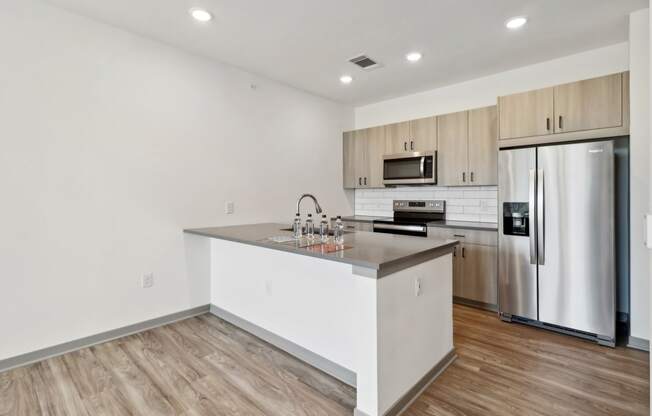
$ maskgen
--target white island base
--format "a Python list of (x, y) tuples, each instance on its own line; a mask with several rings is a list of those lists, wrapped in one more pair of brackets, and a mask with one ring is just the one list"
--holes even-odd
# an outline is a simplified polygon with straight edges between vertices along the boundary
[(454, 359), (452, 320), (452, 256), (450, 252), (379, 278), (374, 269), (220, 239), (210, 239), (211, 285), (212, 312), (349, 384), (357, 388), (357, 404), (354, 414), (362, 416), (397, 415)]

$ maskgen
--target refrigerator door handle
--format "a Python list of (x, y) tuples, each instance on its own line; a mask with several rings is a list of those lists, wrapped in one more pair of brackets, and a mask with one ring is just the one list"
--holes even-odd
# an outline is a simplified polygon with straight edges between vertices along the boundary
[(544, 177), (544, 172), (542, 169), (538, 169), (537, 174), (537, 215), (537, 230), (538, 262), (539, 265), (545, 265), (545, 205), (544, 198), (545, 194)]
[(529, 189), (528, 193), (529, 197), (529, 226), (530, 232), (529, 237), (530, 259), (530, 264), (534, 265), (537, 264), (536, 241), (536, 233), (535, 220), (536, 216), (535, 213), (536, 195), (535, 197), (536, 189), (536, 171), (533, 169), (529, 169)]

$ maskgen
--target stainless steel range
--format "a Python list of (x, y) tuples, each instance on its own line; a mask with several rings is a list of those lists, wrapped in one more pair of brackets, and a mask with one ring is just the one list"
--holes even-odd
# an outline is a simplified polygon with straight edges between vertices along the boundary
[(435, 221), (440, 221), (445, 219), (445, 201), (441, 200), (393, 200), (393, 220), (375, 220), (373, 223), (373, 231), (375, 232), (396, 234), (427, 237), (427, 223)]

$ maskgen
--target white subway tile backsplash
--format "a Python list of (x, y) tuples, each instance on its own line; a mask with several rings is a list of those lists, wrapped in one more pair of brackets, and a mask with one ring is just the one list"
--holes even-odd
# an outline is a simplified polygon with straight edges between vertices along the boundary
[(407, 187), (376, 189), (360, 189), (355, 191), (355, 215), (392, 216), (392, 202), (396, 199), (441, 199), (446, 201), (447, 220), (486, 222), (497, 222), (497, 187), (493, 186), (465, 187), (446, 187), (429, 186), (425, 187)]

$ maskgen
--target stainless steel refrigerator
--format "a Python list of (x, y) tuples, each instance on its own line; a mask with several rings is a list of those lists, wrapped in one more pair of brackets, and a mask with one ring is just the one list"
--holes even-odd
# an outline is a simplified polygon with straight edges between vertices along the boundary
[(502, 320), (515, 320), (595, 340), (601, 344), (614, 346), (615, 340), (616, 308), (614, 141), (602, 141), (501, 150), (499, 157), (499, 308)]

